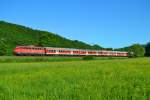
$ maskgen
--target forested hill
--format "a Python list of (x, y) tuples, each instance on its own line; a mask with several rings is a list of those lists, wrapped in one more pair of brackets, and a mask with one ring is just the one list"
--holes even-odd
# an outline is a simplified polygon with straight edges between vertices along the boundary
[[(53, 33), (45, 31), (36, 30), (23, 26), (10, 23), (4, 21), (0, 21), (0, 49), (6, 50), (5, 51), (6, 53), (4, 54), (8, 55), (12, 55), (12, 51), (15, 46), (18, 45), (32, 45), (39, 46), (56, 47), (62, 47), (71, 48), (88, 49), (101, 49), (103, 48), (98, 45), (94, 45), (92, 46), (83, 42), (76, 40), (70, 40)], [(8, 49), (5, 49), (6, 48)]]

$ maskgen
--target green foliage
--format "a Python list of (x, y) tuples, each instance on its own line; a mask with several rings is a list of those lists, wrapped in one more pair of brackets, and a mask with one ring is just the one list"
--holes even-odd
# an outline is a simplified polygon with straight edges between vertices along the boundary
[(94, 44), (92, 48), (95, 50), (97, 50), (104, 49), (104, 48), (96, 44), (95, 45)]
[(43, 47), (48, 45), (49, 43), (48, 39), (49, 41), (49, 35), (47, 34), (38, 34), (39, 37), (38, 46), (43, 46)]
[(135, 59), (111, 60), (107, 60), (85, 61), (59, 62), (31, 63), (0, 63), (0, 100), (149, 100), (150, 94), (150, 72), (150, 67), (149, 69), (150, 62), (150, 58), (133, 58)]
[(113, 51), (113, 48), (105, 48), (105, 50)]
[(148, 45), (145, 46), (145, 56), (149, 56), (150, 58), (150, 42), (146, 44)]
[[(30, 28), (19, 25), (9, 23), (2, 21), (0, 21), (0, 38), (4, 38), (7, 42), (6, 45), (10, 47), (6, 49), (8, 50), (7, 55), (12, 55), (13, 51), (13, 48), (18, 45), (32, 45), (39, 46), (56, 47), (61, 47), (70, 48), (87, 49), (93, 49), (93, 46), (90, 45), (80, 41), (76, 40), (70, 40), (53, 33), (44, 31), (36, 30), (34, 30)], [(101, 49), (101, 47), (99, 46), (97, 46), (96, 49)]]
[(131, 46), (117, 49), (114, 50), (121, 51), (125, 51), (129, 52), (130, 57), (143, 57), (145, 53), (145, 50), (143, 46), (139, 44), (134, 44)]
[(131, 52), (133, 52), (133, 57), (143, 57), (145, 53), (145, 49), (140, 45), (139, 44), (135, 44), (133, 45), (129, 48), (130, 53)]
[(0, 39), (0, 56), (6, 55), (7, 53), (7, 45), (5, 40), (1, 38)]
[(83, 56), (83, 58), (81, 59), (86, 60), (93, 60), (94, 58), (95, 57), (89, 55), (87, 56)]

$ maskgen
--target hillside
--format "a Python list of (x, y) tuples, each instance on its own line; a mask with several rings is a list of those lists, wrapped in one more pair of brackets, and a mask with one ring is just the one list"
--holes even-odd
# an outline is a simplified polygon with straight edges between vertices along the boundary
[(3, 48), (2, 43), (5, 44), (5, 48), (7, 48), (6, 53), (7, 51), (6, 55), (12, 55), (12, 51), (15, 46), (18, 45), (32, 45), (39, 46), (56, 47), (62, 47), (71, 48), (88, 49), (101, 49), (103, 48), (97, 45), (94, 45), (92, 46), (83, 42), (76, 40), (70, 40), (56, 34), (50, 32), (44, 31), (36, 30), (23, 26), (10, 23), (4, 21), (0, 21), (0, 48)]

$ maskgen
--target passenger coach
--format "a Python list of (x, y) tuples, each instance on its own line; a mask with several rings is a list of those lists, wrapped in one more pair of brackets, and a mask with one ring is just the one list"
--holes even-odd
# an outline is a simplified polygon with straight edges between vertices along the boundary
[(128, 52), (116, 51), (99, 50), (92, 50), (80, 49), (64, 48), (48, 47), (43, 47), (27, 46), (17, 46), (14, 50), (14, 54), (16, 55), (25, 56), (36, 55), (45, 56), (43, 55), (48, 56), (53, 56), (57, 55), (62, 56), (85, 56), (89, 55), (96, 56), (108, 56), (112, 57), (110, 56), (115, 57), (125, 57), (129, 56)]

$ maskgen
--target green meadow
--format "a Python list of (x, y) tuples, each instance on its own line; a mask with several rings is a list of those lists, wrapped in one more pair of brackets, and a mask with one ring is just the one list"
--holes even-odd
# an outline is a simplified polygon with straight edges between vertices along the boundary
[(38, 62), (11, 62), (3, 61), (3, 63), (0, 63), (0, 100), (150, 100), (150, 58), (132, 58), (127, 59), (107, 59), (101, 60), (101, 59), (85, 61), (83, 60), (70, 60), (55, 62), (42, 62), (42, 60)]

